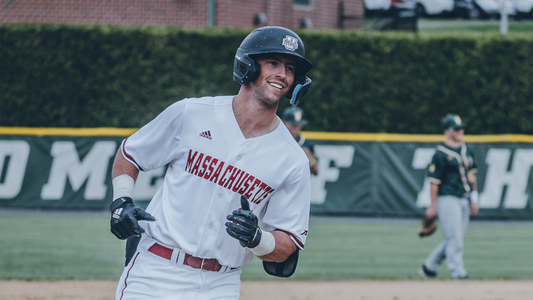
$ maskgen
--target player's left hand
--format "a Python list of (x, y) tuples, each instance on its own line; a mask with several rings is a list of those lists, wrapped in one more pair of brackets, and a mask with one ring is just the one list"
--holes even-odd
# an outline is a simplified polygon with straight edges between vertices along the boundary
[(474, 217), (475, 216), (478, 214), (479, 208), (479, 194), (477, 190), (473, 190), (469, 196), (471, 205), (470, 206), (470, 216)]
[(234, 210), (232, 214), (227, 216), (227, 218), (230, 222), (225, 222), (227, 233), (238, 240), (243, 247), (254, 248), (261, 242), (262, 232), (258, 224), (258, 218), (250, 209), (248, 201), (245, 196), (241, 196), (241, 205), (242, 209)]
[(479, 207), (477, 203), (471, 203), (471, 209), (470, 216), (472, 216), (473, 217), (477, 215), (479, 210)]

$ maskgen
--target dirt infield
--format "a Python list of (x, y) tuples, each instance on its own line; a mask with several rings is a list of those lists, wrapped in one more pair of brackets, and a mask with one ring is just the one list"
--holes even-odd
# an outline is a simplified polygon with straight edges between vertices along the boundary
[[(342, 300), (425, 300), (429, 299), (434, 300), (533, 300), (533, 280), (514, 281), (500, 280), (481, 281), (475, 280), (453, 281), (379, 281), (361, 280), (356, 281), (244, 281), (242, 285), (241, 300), (270, 300), (274, 299), (303, 300), (327, 300), (331, 299)], [(116, 281), (0, 281), (0, 300), (110, 300), (114, 299)]]

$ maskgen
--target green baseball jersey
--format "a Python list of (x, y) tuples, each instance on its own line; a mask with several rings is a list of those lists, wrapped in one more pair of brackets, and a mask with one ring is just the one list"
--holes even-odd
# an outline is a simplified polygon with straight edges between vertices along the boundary
[(461, 197), (467, 196), (472, 190), (472, 184), (477, 167), (475, 163), (473, 154), (463, 142), (459, 148), (453, 148), (444, 144), (438, 146), (430, 164), (427, 170), (427, 174), (428, 180), (432, 183), (439, 185), (438, 195), (451, 195)]

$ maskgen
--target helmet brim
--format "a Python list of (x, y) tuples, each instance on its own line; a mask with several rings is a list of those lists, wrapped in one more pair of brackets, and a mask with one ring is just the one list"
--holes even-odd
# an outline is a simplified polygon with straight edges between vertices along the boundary
[(462, 124), (458, 125), (452, 126), (444, 128), (442, 129), (446, 130), (450, 130), (455, 131), (462, 129), (465, 129), (465, 124)]

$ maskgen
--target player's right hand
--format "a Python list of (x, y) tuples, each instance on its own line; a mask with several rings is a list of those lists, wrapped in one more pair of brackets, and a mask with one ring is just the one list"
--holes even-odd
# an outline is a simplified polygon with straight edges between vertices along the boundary
[(438, 214), (437, 211), (436, 206), (432, 205), (430, 205), (426, 210), (426, 211), (425, 215), (427, 219), (431, 219), (436, 218)]
[(112, 213), (110, 225), (111, 227), (111, 232), (118, 238), (123, 240), (135, 236), (140, 236), (145, 230), (138, 224), (138, 220), (155, 221), (154, 217), (141, 208), (134, 205), (132, 199), (128, 197), (122, 197), (113, 201), (110, 208)]
[(259, 228), (257, 216), (252, 212), (251, 212), (247, 198), (245, 196), (241, 196), (241, 209), (234, 210), (232, 214), (227, 216), (227, 218), (230, 222), (225, 222), (227, 233), (231, 236), (239, 241), (242, 247), (246, 247), (251, 249), (256, 247), (260, 243), (262, 236), (262, 230)]

